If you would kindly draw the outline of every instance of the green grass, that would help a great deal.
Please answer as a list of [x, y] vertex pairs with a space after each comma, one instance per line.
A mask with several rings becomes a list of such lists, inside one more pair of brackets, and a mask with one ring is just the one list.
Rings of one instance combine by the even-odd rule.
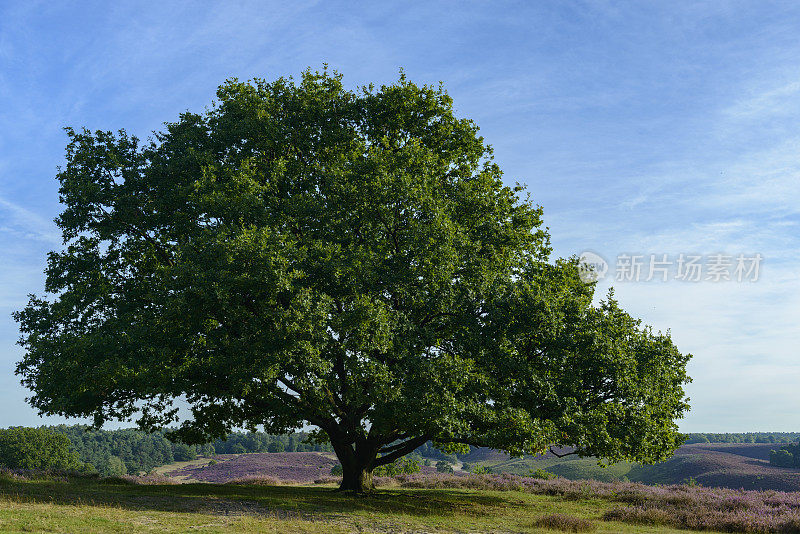
[[574, 500], [509, 491], [430, 490], [397, 488], [383, 489], [368, 497], [352, 497], [333, 492], [331, 487], [315, 486], [255, 486], [202, 484], [142, 485], [77, 478], [64, 479], [16, 480], [0, 478], [0, 532], [187, 532], [386, 532], [409, 531], [442, 532], [554, 532], [534, 526], [546, 515], [563, 514], [592, 521], [602, 533], [687, 532], [664, 528], [638, 526], [602, 521], [602, 514], [614, 505], [599, 499]]
[[622, 462], [605, 467], [599, 466], [596, 458], [582, 458], [576, 457], [552, 458], [523, 457], [525, 458], [513, 458], [500, 462], [483, 462], [479, 465], [491, 467], [494, 473], [508, 473], [525, 476], [539, 468], [559, 476], [573, 480], [586, 479], [592, 479], [605, 482], [622, 481], [639, 482], [652, 485], [657, 484], [677, 484], [686, 483], [687, 479], [682, 474], [682, 466], [689, 461], [686, 457], [674, 457], [664, 462], [653, 465], [644, 465], [626, 462]]

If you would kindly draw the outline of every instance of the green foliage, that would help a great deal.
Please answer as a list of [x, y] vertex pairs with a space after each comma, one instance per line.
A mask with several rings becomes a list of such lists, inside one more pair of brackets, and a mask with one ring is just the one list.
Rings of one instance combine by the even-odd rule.
[[[422, 457], [445, 461], [454, 464], [458, 461], [460, 455], [451, 453], [446, 453], [439, 449], [430, 441], [428, 441], [416, 449], [414, 452]], [[471, 448], [468, 448], [462, 455], [470, 452]]]
[[32, 393], [31, 404], [45, 414], [93, 417], [98, 426], [108, 419], [135, 417], [144, 429], [170, 424], [178, 418], [174, 399], [186, 399], [194, 415], [176, 434], [186, 444], [224, 437], [233, 428], [263, 424], [268, 432], [281, 433], [310, 424], [320, 428], [319, 443], [330, 441], [348, 473], [360, 472], [375, 461], [391, 462], [430, 440], [447, 453], [465, 452], [467, 445], [486, 446], [515, 453], [537, 453], [551, 444], [577, 447], [582, 455], [650, 462], [666, 459], [682, 441], [675, 422], [689, 408], [683, 390], [689, 356], [679, 353], [668, 334], [656, 333], [625, 313], [611, 295], [594, 307], [594, 285], [581, 282], [577, 258], [551, 259], [549, 236], [542, 223], [542, 210], [517, 187], [509, 188], [474, 122], [454, 115], [452, 98], [441, 87], [419, 86], [402, 77], [393, 85], [346, 90], [338, 74], [306, 71], [300, 79], [230, 81], [219, 88], [216, 103], [203, 114], [185, 113], [147, 145], [124, 133], [68, 130], [67, 162], [58, 175], [63, 210], [57, 221], [67, 245], [47, 258], [45, 297], [34, 296], [17, 314], [25, 353], [16, 370]]
[[338, 463], [331, 467], [330, 474], [334, 476], [342, 476], [343, 472], [343, 468], [341, 464], [339, 463]]
[[476, 474], [492, 474], [493, 472], [493, 468], [489, 466], [481, 465], [477, 465], [473, 468], [472, 472]]
[[547, 480], [557, 478], [557, 475], [546, 470], [541, 468], [539, 468], [530, 471], [530, 476], [534, 478]]
[[284, 452], [285, 448], [285, 446], [279, 441], [275, 441], [269, 444], [267, 451], [271, 453]]
[[70, 450], [70, 442], [67, 437], [44, 427], [38, 428], [13, 427], [8, 429], [0, 430], [0, 466], [11, 468], [51, 470], [77, 470], [83, 468], [75, 453]]
[[111, 456], [108, 461], [106, 473], [106, 476], [121, 476], [127, 474], [127, 469], [125, 464], [122, 459], [116, 456]]
[[194, 447], [187, 445], [183, 443], [175, 443], [173, 447], [173, 456], [176, 461], [188, 461], [196, 459], [197, 453]]
[[217, 454], [230, 454], [258, 452], [331, 452], [332, 448], [329, 443], [313, 442], [309, 434], [302, 432], [280, 435], [274, 435], [261, 432], [235, 432], [214, 441], [212, 445]]
[[157, 466], [173, 463], [176, 455], [180, 456], [179, 449], [191, 449], [191, 453], [187, 450], [185, 454], [189, 455], [198, 453], [213, 454], [213, 450], [208, 446], [188, 446], [170, 441], [163, 432], [147, 433], [132, 429], [126, 429], [110, 431], [93, 430], [83, 426], [61, 426], [50, 427], [52, 431], [67, 437], [70, 443], [70, 447], [77, 455], [80, 461], [93, 465], [102, 476], [119, 476], [120, 467], [113, 458], [121, 460], [125, 467], [124, 471], [132, 474], [147, 473]]
[[437, 472], [444, 473], [451, 473], [454, 471], [452, 465], [445, 461], [441, 461], [441, 460], [436, 463], [436, 468]]
[[418, 461], [410, 458], [401, 458], [391, 463], [376, 467], [373, 471], [373, 476], [396, 476], [402, 474], [412, 474], [420, 471], [421, 469]]
[[790, 444], [782, 446], [779, 450], [770, 450], [770, 464], [779, 467], [800, 467], [800, 444]]

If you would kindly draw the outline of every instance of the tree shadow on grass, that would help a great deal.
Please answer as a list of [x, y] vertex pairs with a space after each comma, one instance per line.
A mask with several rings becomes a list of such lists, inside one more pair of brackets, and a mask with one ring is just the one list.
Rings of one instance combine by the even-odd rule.
[[274, 486], [198, 484], [168, 484], [140, 485], [117, 481], [77, 477], [64, 480], [0, 480], [0, 497], [17, 502], [42, 503], [65, 505], [109, 506], [136, 511], [154, 511], [232, 515], [268, 516], [275, 518], [334, 518], [349, 512], [365, 512], [449, 517], [457, 515], [481, 516], [496, 514], [498, 509], [523, 506], [524, 502], [511, 495], [507, 497], [446, 489], [381, 489], [370, 495], [358, 497], [335, 492], [329, 487], [299, 486]]

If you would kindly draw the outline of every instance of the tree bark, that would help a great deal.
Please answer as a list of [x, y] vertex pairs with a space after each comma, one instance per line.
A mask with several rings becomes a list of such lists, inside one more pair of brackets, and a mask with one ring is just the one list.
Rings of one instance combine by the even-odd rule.
[[361, 468], [355, 466], [348, 469], [343, 467], [343, 477], [338, 491], [351, 492], [358, 495], [371, 493], [374, 489], [373, 475], [371, 469]]
[[343, 473], [339, 491], [351, 492], [357, 494], [368, 494], [374, 490], [373, 474], [374, 462], [377, 456], [377, 450], [375, 447], [353, 446], [349, 444], [339, 444], [332, 442], [333, 447], [342, 466]]

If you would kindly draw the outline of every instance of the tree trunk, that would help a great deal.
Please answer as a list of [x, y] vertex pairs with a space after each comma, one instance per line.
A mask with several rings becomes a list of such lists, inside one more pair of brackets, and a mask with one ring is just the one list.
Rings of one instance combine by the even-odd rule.
[[373, 474], [372, 476], [373, 464], [377, 455], [377, 451], [375, 447], [354, 447], [349, 444], [341, 444], [332, 442], [333, 447], [342, 466], [343, 473], [342, 480], [339, 491], [352, 492], [356, 494], [366, 494], [374, 491]]
[[343, 467], [343, 478], [339, 490], [342, 491], [352, 492], [358, 494], [366, 494], [372, 492], [374, 488], [372, 469], [368, 470], [364, 467], [354, 466], [347, 468]]

